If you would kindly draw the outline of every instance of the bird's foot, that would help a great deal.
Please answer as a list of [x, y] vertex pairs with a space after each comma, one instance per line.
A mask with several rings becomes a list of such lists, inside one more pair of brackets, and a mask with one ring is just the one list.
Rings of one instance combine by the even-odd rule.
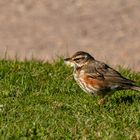
[[102, 99], [98, 100], [98, 104], [101, 105], [105, 104], [105, 98], [100, 98]]

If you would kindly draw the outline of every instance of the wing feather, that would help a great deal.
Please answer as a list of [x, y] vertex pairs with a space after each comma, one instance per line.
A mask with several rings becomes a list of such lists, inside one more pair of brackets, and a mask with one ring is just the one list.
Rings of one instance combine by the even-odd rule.
[[118, 72], [104, 63], [99, 61], [94, 61], [96, 62], [89, 64], [91, 65], [88, 65], [86, 69], [86, 73], [88, 73], [89, 77], [94, 78], [95, 80], [95, 78], [99, 80], [103, 80], [107, 82], [108, 83], [117, 84], [115, 83], [126, 84], [132, 85], [135, 82], [124, 77]]

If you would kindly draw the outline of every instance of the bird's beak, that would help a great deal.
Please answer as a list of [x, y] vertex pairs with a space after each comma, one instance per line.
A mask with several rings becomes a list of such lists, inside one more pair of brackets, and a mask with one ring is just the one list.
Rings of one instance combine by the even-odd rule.
[[74, 63], [72, 59], [70, 58], [66, 58], [65, 60], [64, 58], [64, 63], [69, 66], [73, 67], [74, 65]]

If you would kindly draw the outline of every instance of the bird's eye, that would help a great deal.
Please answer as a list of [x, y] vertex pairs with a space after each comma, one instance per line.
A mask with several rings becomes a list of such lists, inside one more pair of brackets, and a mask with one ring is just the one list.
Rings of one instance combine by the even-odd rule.
[[79, 57], [74, 58], [74, 61], [79, 61], [84, 59], [84, 57], [83, 56], [79, 56]]
[[82, 58], [75, 58], [74, 61], [77, 61], [81, 59]]

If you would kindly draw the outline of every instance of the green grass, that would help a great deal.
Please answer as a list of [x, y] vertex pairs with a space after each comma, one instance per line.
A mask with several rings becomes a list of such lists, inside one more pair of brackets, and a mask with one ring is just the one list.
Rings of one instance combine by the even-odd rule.
[[[113, 96], [108, 97], [108, 102], [104, 105], [100, 107], [97, 103], [98, 99], [94, 97], [90, 96], [85, 93], [78, 87], [73, 79], [72, 74], [72, 70], [64, 65], [62, 60], [55, 62], [52, 64], [33, 61], [28, 62], [24, 62], [10, 61], [1, 60], [0, 63], [0, 140], [10, 139], [17, 140], [21, 139], [26, 140], [26, 139], [59, 140], [83, 139], [108, 140], [117, 140], [124, 139], [128, 140], [133, 139], [140, 139], [140, 93], [132, 91], [126, 91], [116, 92]], [[128, 78], [134, 79], [138, 81], [140, 86], [140, 73], [135, 73], [129, 70], [126, 70], [119, 68], [119, 70], [122, 74]]]

